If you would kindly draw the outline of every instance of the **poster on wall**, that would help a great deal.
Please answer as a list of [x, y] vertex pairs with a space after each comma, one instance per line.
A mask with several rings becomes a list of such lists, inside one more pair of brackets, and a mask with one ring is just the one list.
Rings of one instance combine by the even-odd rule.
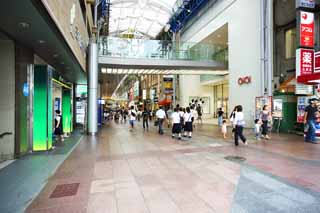
[[296, 8], [301, 8], [299, 7], [306, 8], [313, 8], [311, 9], [315, 8], [315, 0], [296, 0]]
[[256, 119], [259, 119], [264, 105], [268, 105], [269, 107], [270, 112], [272, 109], [272, 96], [267, 97], [263, 96], [261, 97], [256, 97], [256, 109], [255, 111]]
[[283, 116], [283, 100], [281, 99], [274, 99], [273, 102], [273, 117], [280, 118], [284, 117]]
[[305, 97], [298, 97], [297, 102], [297, 122], [299, 123], [303, 123], [304, 121], [305, 108], [307, 107], [308, 103], [309, 97], [303, 96]]
[[201, 103], [201, 106], [204, 114], [210, 114], [210, 97], [205, 97], [193, 96], [189, 96], [189, 103], [191, 103], [193, 99], [194, 100], [198, 100], [199, 103], [201, 98], [201, 101], [203, 101], [203, 103]]
[[309, 12], [301, 11], [300, 12], [300, 46], [313, 48], [314, 46], [314, 14]]

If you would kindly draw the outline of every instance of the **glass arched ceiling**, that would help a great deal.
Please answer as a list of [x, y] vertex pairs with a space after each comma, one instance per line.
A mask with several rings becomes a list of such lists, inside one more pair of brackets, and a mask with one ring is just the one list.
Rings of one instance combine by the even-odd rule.
[[110, 14], [109, 25], [109, 29], [110, 35], [115, 36], [128, 32], [142, 34], [147, 37], [152, 38], [156, 37], [160, 33], [163, 28], [168, 22], [173, 12], [173, 8], [176, 0], [111, 0]]

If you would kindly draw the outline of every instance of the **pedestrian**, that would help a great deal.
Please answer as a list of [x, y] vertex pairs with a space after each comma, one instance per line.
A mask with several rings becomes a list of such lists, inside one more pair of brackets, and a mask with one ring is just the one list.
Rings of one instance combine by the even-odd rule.
[[144, 132], [147, 128], [147, 132], [149, 130], [149, 126], [148, 121], [150, 113], [148, 109], [145, 107], [143, 113], [142, 111], [143, 126]]
[[248, 145], [247, 140], [243, 134], [243, 129], [245, 124], [243, 111], [243, 107], [240, 105], [238, 106], [237, 107], [237, 111], [235, 115], [234, 122], [233, 120], [233, 124], [235, 127], [235, 138], [234, 136], [235, 142], [235, 146], [237, 146], [240, 144], [238, 143], [239, 137], [245, 145]]
[[175, 108], [171, 118], [172, 118], [172, 138], [175, 138], [175, 135], [178, 134], [178, 139], [181, 140], [181, 118], [178, 108]]
[[196, 111], [194, 106], [191, 107], [191, 112], [193, 116], [193, 128], [195, 128], [195, 120], [197, 120], [198, 116], [197, 111]]
[[267, 139], [265, 140], [269, 140], [271, 138], [268, 135], [268, 127], [269, 121], [270, 123], [272, 119], [271, 112], [270, 113], [269, 109], [268, 105], [264, 105], [263, 108], [263, 109], [260, 115], [260, 119], [262, 123], [262, 136], [260, 137]]
[[131, 132], [134, 128], [134, 126], [136, 119], [137, 113], [135, 109], [134, 110], [134, 106], [131, 106], [130, 110], [129, 111], [129, 123], [131, 128], [130, 130]]
[[218, 115], [218, 126], [221, 127], [223, 122], [223, 118], [224, 112], [222, 109], [223, 108], [219, 108], [217, 113]]
[[200, 104], [198, 104], [196, 109], [197, 113], [197, 116], [198, 124], [200, 124], [198, 123], [202, 124], [202, 106], [201, 108]]
[[317, 143], [316, 140], [316, 113], [318, 112], [317, 105], [317, 101], [316, 99], [312, 99], [309, 101], [309, 105], [305, 108], [304, 120], [304, 124], [306, 125], [308, 130], [305, 137], [305, 142]]
[[163, 124], [165, 120], [166, 116], [165, 112], [162, 107], [161, 105], [160, 108], [157, 110], [156, 115], [158, 124], [157, 124], [159, 128], [158, 132], [161, 136], [162, 135], [164, 134], [163, 129]]
[[223, 120], [221, 128], [221, 131], [223, 135], [223, 138], [226, 139], [227, 137], [227, 121], [225, 120]]
[[180, 124], [181, 128], [181, 132], [183, 132], [184, 126], [184, 115], [185, 113], [182, 107], [178, 108], [179, 110], [178, 111], [180, 118], [180, 123], [181, 125]]
[[60, 110], [56, 110], [55, 113], [56, 113], [55, 120], [55, 124], [54, 133], [56, 137], [56, 142], [62, 142], [64, 141], [63, 132], [62, 117], [61, 112]]
[[255, 125], [254, 130], [256, 140], [261, 140], [261, 121], [260, 119], [256, 119], [255, 121]]
[[[232, 133], [236, 132], [235, 131], [235, 126], [233, 124], [233, 120], [234, 122], [235, 115], [237, 111], [237, 107], [238, 106], [234, 107], [233, 111], [231, 113], [229, 118], [233, 128], [232, 129]], [[233, 136], [235, 135], [233, 134], [232, 134]]]
[[192, 138], [193, 126], [193, 124], [194, 118], [190, 108], [191, 107], [187, 107], [186, 109], [186, 113], [184, 115], [184, 137], [187, 137]]

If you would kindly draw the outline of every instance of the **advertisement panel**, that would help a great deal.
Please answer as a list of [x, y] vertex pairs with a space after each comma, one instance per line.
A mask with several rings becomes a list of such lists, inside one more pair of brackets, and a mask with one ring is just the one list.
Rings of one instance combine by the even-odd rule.
[[173, 92], [173, 76], [165, 76], [163, 77], [164, 93], [167, 94], [172, 94]]
[[303, 97], [298, 97], [297, 102], [297, 122], [299, 123], [303, 123], [304, 121], [305, 108], [306, 108], [308, 104], [308, 100], [309, 98], [305, 96]]
[[314, 50], [301, 48], [296, 50], [296, 77], [310, 75], [313, 73], [314, 65]]
[[300, 46], [313, 48], [314, 46], [314, 14], [309, 12], [300, 11]]

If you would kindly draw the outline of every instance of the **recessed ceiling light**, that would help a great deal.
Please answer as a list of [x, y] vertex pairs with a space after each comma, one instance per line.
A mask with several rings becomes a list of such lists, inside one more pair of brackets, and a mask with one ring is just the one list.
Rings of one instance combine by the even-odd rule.
[[26, 29], [30, 28], [30, 24], [26, 22], [20, 22], [19, 24], [19, 28], [20, 27], [24, 29]]
[[107, 73], [107, 69], [106, 68], [102, 68], [101, 71], [103, 73]]
[[39, 45], [40, 44], [44, 44], [46, 42], [43, 40], [38, 40]]
[[54, 58], [58, 58], [59, 55], [58, 54], [54, 54], [53, 56]]
[[66, 63], [62, 62], [59, 64], [63, 65]]

